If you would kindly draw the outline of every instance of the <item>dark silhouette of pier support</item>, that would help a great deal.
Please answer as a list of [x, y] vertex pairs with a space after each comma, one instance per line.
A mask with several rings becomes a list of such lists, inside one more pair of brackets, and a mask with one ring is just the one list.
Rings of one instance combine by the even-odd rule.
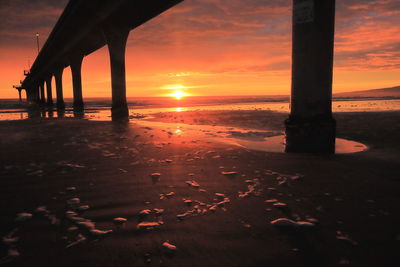
[[19, 102], [22, 103], [22, 91], [21, 93], [22, 89], [17, 89], [18, 91], [19, 98]]
[[33, 87], [33, 101], [34, 103], [38, 103], [38, 87], [39, 86], [35, 85]]
[[52, 92], [52, 85], [51, 83], [52, 79], [52, 75], [51, 75], [47, 77], [45, 81], [46, 83], [47, 99], [47, 106], [52, 106], [54, 105], [53, 101]]
[[112, 27], [104, 29], [104, 34], [107, 42], [109, 53], [110, 59], [111, 75], [112, 97], [112, 120], [121, 120], [128, 119], [129, 114], [128, 109], [126, 98], [126, 82], [125, 59], [126, 43], [129, 35], [130, 29], [121, 27]]
[[32, 98], [33, 100], [32, 94], [32, 90], [29, 86], [28, 88], [26, 88], [27, 97], [27, 101], [28, 103], [32, 103]]
[[289, 118], [285, 121], [286, 127], [286, 152], [292, 152], [319, 153], [335, 153], [335, 133], [336, 125], [332, 115], [332, 84], [333, 62], [334, 34], [335, 8], [335, 0], [293, 0], [293, 33], [292, 56], [292, 77], [291, 100], [291, 110]]
[[63, 91], [62, 80], [62, 76], [64, 68], [62, 67], [60, 67], [56, 69], [54, 73], [56, 88], [56, 92], [57, 100], [56, 105], [57, 109], [65, 109], [65, 104], [63, 98]]
[[72, 75], [73, 89], [73, 104], [74, 110], [81, 111], [84, 109], [84, 105], [82, 93], [82, 81], [81, 74], [82, 62], [84, 57], [83, 54], [78, 53], [75, 55], [70, 56], [70, 66]]
[[47, 102], [48, 107], [53, 105], [51, 85], [52, 74], [56, 76], [57, 108], [64, 108], [62, 85], [62, 71], [58, 68], [70, 66], [73, 80], [74, 111], [82, 111], [84, 107], [82, 92], [82, 82], [81, 71], [83, 58], [106, 45], [108, 46], [111, 66], [112, 108], [112, 120], [127, 120], [129, 116], [126, 96], [125, 57], [126, 44], [129, 32], [184, 0], [156, 0], [148, 1], [114, 0], [101, 1], [93, 0], [70, 0], [64, 10], [29, 71], [24, 72], [26, 78], [21, 83], [21, 87], [26, 89], [29, 101], [35, 100], [34, 93], [36, 89], [38, 94], [37, 98], [43, 98], [42, 90], [31, 88], [39, 81], [46, 80]]
[[34, 104], [38, 103], [38, 90], [37, 85], [32, 85], [29, 89], [29, 103]]
[[14, 87], [17, 91], [18, 90], [19, 103], [22, 103], [22, 90], [25, 89], [18, 85], [13, 85], [13, 89]]
[[45, 93], [45, 89], [44, 80], [39, 83], [40, 97], [40, 104], [43, 105], [46, 103]]

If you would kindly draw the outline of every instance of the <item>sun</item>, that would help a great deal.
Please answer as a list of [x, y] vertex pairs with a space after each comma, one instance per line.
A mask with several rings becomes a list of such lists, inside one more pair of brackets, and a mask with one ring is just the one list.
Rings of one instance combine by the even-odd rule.
[[176, 90], [170, 94], [168, 95], [171, 97], [173, 97], [178, 100], [183, 99], [181, 98], [185, 97], [189, 95], [184, 92], [180, 90]]
[[191, 95], [186, 92], [186, 90], [191, 87], [188, 87], [181, 84], [171, 84], [161, 87], [163, 89], [171, 91], [169, 92], [171, 93], [164, 95], [166, 96], [175, 98], [176, 100], [180, 100], [185, 97], [190, 96]]

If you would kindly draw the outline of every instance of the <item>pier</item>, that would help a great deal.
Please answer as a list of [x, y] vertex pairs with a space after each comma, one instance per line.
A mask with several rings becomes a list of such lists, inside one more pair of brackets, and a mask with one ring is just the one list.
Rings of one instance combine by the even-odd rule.
[[[62, 78], [63, 71], [67, 66], [71, 68], [73, 84], [73, 106], [76, 111], [85, 109], [82, 94], [82, 83], [81, 70], [84, 57], [106, 45], [109, 52], [111, 72], [112, 107], [112, 120], [126, 120], [129, 114], [126, 98], [126, 85], [125, 56], [126, 44], [130, 31], [184, 0], [167, 0], [137, 1], [119, 0], [115, 1], [71, 0], [68, 4], [36, 59], [30, 71], [25, 73], [26, 77], [20, 87], [26, 89], [28, 102], [46, 103], [49, 107], [53, 106], [53, 100], [51, 82], [54, 76], [56, 87], [56, 105], [58, 109], [64, 109]], [[286, 129], [286, 152], [334, 153], [336, 123], [332, 116], [332, 86], [335, 10], [335, 0], [318, 1], [314, 0], [293, 0], [292, 33], [292, 67], [291, 110], [289, 118], [285, 121]]]
[[[83, 58], [104, 46], [108, 47], [110, 57], [112, 97], [112, 120], [123, 120], [128, 118], [128, 109], [126, 99], [125, 56], [126, 42], [130, 31], [141, 25], [177, 4], [183, 0], [153, 0], [139, 1], [119, 0], [107, 1], [85, 0], [70, 0], [32, 66], [19, 87], [26, 90], [28, 102], [45, 104], [50, 107], [54, 105], [51, 84], [53, 78], [55, 79], [56, 89], [56, 109], [64, 109], [62, 78], [64, 68], [71, 67], [73, 85], [74, 109], [81, 110], [85, 107], [82, 95], [82, 86], [81, 69]], [[43, 88], [46, 83], [46, 90]]]

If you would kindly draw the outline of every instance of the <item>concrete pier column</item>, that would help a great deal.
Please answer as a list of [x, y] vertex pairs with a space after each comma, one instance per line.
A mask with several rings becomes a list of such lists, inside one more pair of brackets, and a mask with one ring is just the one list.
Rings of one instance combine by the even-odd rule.
[[31, 91], [29, 87], [27, 87], [26, 90], [27, 102], [30, 103], [31, 101]]
[[34, 87], [32, 86], [30, 87], [29, 88], [29, 103], [31, 104], [35, 102], [35, 96]]
[[39, 103], [40, 99], [39, 87], [37, 84], [33, 86], [34, 94], [34, 101], [35, 103]]
[[18, 89], [19, 99], [20, 104], [22, 102], [22, 98], [21, 91], [23, 89]]
[[111, 77], [112, 93], [112, 119], [115, 121], [123, 120], [127, 120], [129, 115], [127, 103], [126, 98], [126, 83], [125, 62], [125, 58], [126, 44], [130, 29], [118, 28], [120, 27], [111, 29], [105, 29], [104, 32], [108, 46], [109, 53], [110, 57]]
[[72, 75], [73, 85], [73, 99], [74, 97], [73, 104], [74, 110], [80, 111], [84, 109], [84, 104], [82, 94], [82, 85], [81, 70], [83, 58], [83, 54], [78, 54], [70, 57], [70, 66]]
[[47, 105], [49, 106], [53, 106], [52, 90], [52, 86], [51, 82], [52, 80], [52, 76], [51, 74], [48, 78], [47, 77], [45, 81], [46, 83], [47, 99]]
[[43, 82], [42, 80], [39, 84], [40, 90], [40, 102], [42, 105], [46, 103], [45, 92], [44, 80]]
[[333, 62], [334, 34], [335, 8], [335, 0], [293, 0], [293, 22], [292, 67], [291, 110], [289, 118], [285, 121], [286, 127], [286, 152], [321, 153], [334, 153], [335, 149], [335, 121], [332, 116], [332, 84]]
[[57, 101], [56, 103], [57, 109], [65, 109], [65, 104], [63, 98], [63, 91], [62, 80], [62, 76], [64, 68], [62, 67], [58, 68], [54, 73], [56, 87], [56, 91]]

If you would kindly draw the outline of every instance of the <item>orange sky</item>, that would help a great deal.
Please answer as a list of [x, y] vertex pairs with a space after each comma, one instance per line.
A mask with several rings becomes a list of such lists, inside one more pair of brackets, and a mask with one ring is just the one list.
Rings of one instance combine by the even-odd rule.
[[[289, 94], [290, 87], [291, 33], [291, 0], [262, 1], [256, 0], [186, 0], [179, 5], [131, 32], [127, 49], [127, 93], [128, 97], [165, 95], [172, 91], [167, 88], [185, 87], [184, 91], [193, 95], [248, 95]], [[337, 0], [337, 7], [334, 82], [334, 92], [352, 91], [395, 86], [400, 85], [400, 0]], [[22, 71], [28, 68], [28, 59], [32, 63], [36, 55], [35, 33], [39, 32], [43, 43], [60, 15], [67, 1], [34, 0], [4, 0], [0, 7], [0, 17], [4, 18], [0, 25], [0, 98], [13, 98], [18, 94], [10, 87], [23, 78]], [[82, 73], [84, 97], [111, 96], [108, 52], [106, 47], [84, 58]], [[70, 69], [66, 68], [64, 72], [64, 97], [72, 97], [72, 90]]]

